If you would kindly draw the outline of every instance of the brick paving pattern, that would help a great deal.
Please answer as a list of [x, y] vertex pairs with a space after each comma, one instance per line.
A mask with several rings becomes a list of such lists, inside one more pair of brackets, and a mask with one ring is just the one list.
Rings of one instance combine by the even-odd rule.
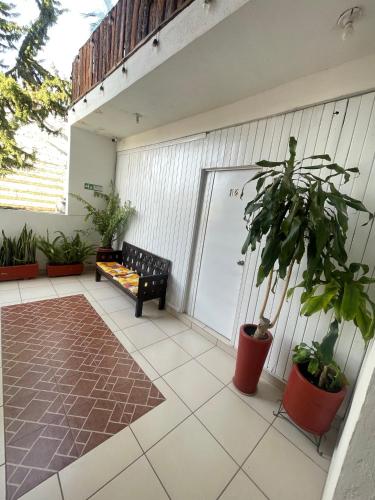
[[164, 401], [164, 397], [152, 383], [94, 310], [83, 295], [67, 297], [11, 306], [2, 308], [2, 350], [6, 459], [7, 500], [14, 500], [124, 428], [132, 422]]

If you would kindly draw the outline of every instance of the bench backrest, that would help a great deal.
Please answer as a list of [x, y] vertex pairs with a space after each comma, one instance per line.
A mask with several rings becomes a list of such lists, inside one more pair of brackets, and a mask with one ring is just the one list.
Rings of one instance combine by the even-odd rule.
[[163, 275], [169, 273], [170, 265], [170, 261], [145, 250], [128, 243], [124, 241], [122, 248], [122, 253], [123, 263], [126, 267], [130, 268], [142, 276], [153, 275]]

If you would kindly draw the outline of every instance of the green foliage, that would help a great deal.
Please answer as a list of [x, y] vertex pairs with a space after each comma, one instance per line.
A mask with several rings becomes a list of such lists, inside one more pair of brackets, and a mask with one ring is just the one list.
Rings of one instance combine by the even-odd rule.
[[301, 313], [308, 317], [319, 311], [326, 313], [332, 309], [335, 319], [338, 323], [345, 321], [353, 321], [360, 331], [363, 338], [366, 342], [373, 338], [375, 330], [375, 304], [370, 298], [367, 292], [367, 285], [375, 283], [375, 279], [366, 276], [369, 270], [368, 266], [356, 263], [352, 263], [348, 266], [345, 265], [340, 268], [330, 269], [326, 280], [322, 280], [310, 290], [303, 293], [301, 299], [302, 305]]
[[46, 238], [42, 237], [38, 238], [38, 247], [44, 254], [47, 258], [49, 264], [71, 264], [84, 263], [91, 255], [95, 254], [95, 249], [94, 245], [89, 244], [81, 240], [79, 232], [77, 232], [75, 236], [67, 237], [62, 231], [57, 231], [58, 235], [52, 241], [50, 240], [48, 230]]
[[[309, 316], [319, 311], [333, 311], [334, 319], [326, 336], [320, 344], [314, 341], [311, 348], [303, 343], [294, 348], [293, 361], [307, 367], [307, 373], [313, 383], [326, 390], [334, 391], [346, 384], [344, 375], [333, 358], [334, 347], [338, 334], [339, 323], [343, 321], [354, 321], [366, 342], [374, 336], [375, 326], [375, 305], [368, 296], [366, 287], [375, 281], [367, 276], [368, 266], [356, 263], [347, 265], [346, 243], [348, 227], [348, 208], [367, 214], [370, 221], [374, 217], [360, 201], [340, 192], [335, 185], [335, 177], [343, 184], [348, 182], [352, 174], [359, 173], [357, 168], [345, 169], [332, 161], [328, 154], [315, 155], [296, 162], [297, 140], [292, 136], [289, 141], [289, 159], [281, 162], [271, 162], [263, 160], [256, 164], [264, 169], [250, 180], [257, 181], [255, 198], [248, 203], [245, 209], [245, 217], [248, 233], [242, 252], [246, 253], [249, 247], [253, 250], [264, 240], [257, 280], [257, 287], [269, 276], [276, 271], [276, 278], [284, 278], [295, 262], [299, 263], [306, 254], [306, 266], [301, 283], [297, 286], [303, 288], [301, 314]], [[305, 164], [309, 159], [318, 164]], [[293, 289], [288, 292], [289, 296], [293, 293]]]
[[[274, 162], [263, 160], [256, 164], [264, 169], [250, 180], [257, 181], [256, 187], [257, 195], [253, 200], [249, 201], [245, 209], [245, 217], [248, 233], [241, 252], [246, 253], [249, 247], [254, 250], [264, 237], [265, 243], [261, 253], [261, 263], [258, 271], [257, 286], [261, 284], [275, 266], [278, 266], [277, 273], [280, 278], [285, 278], [289, 266], [295, 262], [299, 263], [306, 253], [307, 259], [306, 270], [304, 274], [304, 283], [307, 289], [311, 289], [313, 285], [320, 277], [325, 267], [329, 267], [332, 260], [344, 265], [347, 258], [345, 247], [346, 235], [348, 227], [348, 207], [367, 214], [371, 220], [372, 216], [360, 201], [338, 191], [333, 182], [334, 177], [342, 178], [344, 184], [348, 182], [352, 174], [358, 172], [357, 168], [345, 169], [332, 161], [328, 154], [315, 155], [296, 162], [296, 139], [292, 136], [289, 141], [289, 160]], [[320, 160], [319, 165], [305, 165], [306, 160]]]
[[344, 374], [337, 363], [333, 359], [335, 343], [338, 337], [338, 322], [335, 320], [331, 323], [329, 331], [321, 343], [317, 342], [313, 342], [311, 347], [302, 343], [295, 347], [293, 351], [293, 362], [299, 364], [302, 370], [306, 370], [305, 374], [310, 382], [322, 389], [331, 392], [337, 392], [348, 383]]
[[32, 229], [28, 230], [26, 224], [25, 224], [18, 238], [8, 238], [2, 230], [2, 242], [0, 246], [0, 266], [11, 266], [27, 264], [32, 264], [36, 262], [36, 254], [37, 238]]
[[70, 84], [45, 68], [38, 60], [38, 56], [47, 42], [49, 28], [54, 25], [62, 11], [58, 0], [35, 0], [40, 11], [37, 19], [28, 27], [19, 26], [15, 21], [14, 5], [9, 2], [0, 0], [0, 54], [11, 51], [15, 52], [15, 63], [13, 67], [8, 68], [0, 61], [0, 177], [18, 168], [32, 168], [35, 161], [35, 152], [25, 150], [18, 144], [16, 134], [22, 126], [32, 123], [36, 124], [43, 130], [55, 135], [60, 132], [50, 129], [46, 121], [49, 116], [65, 116], [70, 100]]
[[111, 183], [111, 188], [109, 193], [94, 192], [94, 196], [101, 199], [105, 202], [104, 208], [100, 209], [95, 207], [89, 202], [85, 200], [80, 196], [75, 194], [70, 194], [79, 201], [82, 202], [87, 212], [85, 220], [90, 220], [101, 237], [101, 245], [104, 247], [111, 247], [115, 237], [115, 235], [120, 235], [124, 230], [130, 218], [135, 212], [135, 210], [130, 201], [126, 201], [122, 206], [120, 196], [116, 191], [113, 183]]

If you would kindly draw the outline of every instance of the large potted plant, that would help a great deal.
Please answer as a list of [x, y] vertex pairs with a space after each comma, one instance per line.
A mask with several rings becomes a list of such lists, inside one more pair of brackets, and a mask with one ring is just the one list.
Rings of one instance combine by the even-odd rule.
[[[346, 169], [332, 162], [328, 154], [316, 155], [296, 161], [297, 140], [292, 136], [289, 141], [289, 159], [273, 163], [264, 159], [256, 164], [264, 169], [249, 181], [257, 181], [255, 198], [249, 201], [245, 208], [245, 217], [248, 234], [242, 249], [244, 255], [249, 248], [253, 251], [262, 244], [261, 258], [258, 270], [256, 286], [260, 286], [267, 278], [267, 283], [264, 299], [259, 312], [259, 321], [257, 325], [245, 324], [240, 329], [240, 333], [235, 375], [233, 380], [236, 387], [241, 391], [248, 394], [254, 393], [272, 341], [270, 330], [276, 324], [286, 297], [293, 268], [306, 254], [306, 269], [304, 277], [304, 286], [308, 290], [319, 280], [324, 269], [333, 261], [344, 264], [347, 258], [345, 244], [348, 226], [347, 207], [364, 212], [368, 212], [361, 202], [339, 191], [335, 185], [335, 179], [339, 178], [345, 183], [349, 181], [351, 174], [359, 172], [357, 168]], [[285, 282], [273, 318], [267, 318], [265, 313], [272, 290], [280, 280]]]
[[85, 220], [91, 220], [94, 227], [101, 237], [101, 245], [97, 251], [103, 253], [112, 251], [112, 245], [116, 237], [123, 233], [130, 218], [136, 212], [130, 201], [126, 201], [122, 204], [119, 194], [116, 192], [114, 184], [111, 182], [111, 188], [109, 193], [94, 192], [94, 197], [104, 200], [104, 207], [98, 209], [89, 202], [78, 195], [72, 193], [72, 196], [82, 203], [87, 212]]
[[38, 238], [38, 247], [47, 258], [48, 262], [46, 268], [48, 277], [56, 277], [82, 274], [84, 268], [84, 264], [90, 256], [95, 254], [95, 246], [84, 242], [81, 238], [78, 231], [75, 236], [67, 237], [62, 231], [57, 231], [58, 235], [51, 241], [47, 230], [47, 236]]
[[0, 243], [0, 281], [35, 278], [38, 274], [39, 269], [36, 260], [36, 251], [37, 239], [31, 228], [29, 231], [25, 224], [18, 238], [8, 238], [2, 230], [2, 240]]
[[[293, 353], [293, 365], [283, 397], [283, 406], [290, 417], [298, 426], [307, 431], [320, 436], [328, 431], [335, 416], [346, 394], [347, 380], [342, 370], [334, 358], [335, 345], [339, 335], [339, 325], [344, 321], [353, 321], [366, 343], [374, 336], [375, 322], [375, 304], [370, 298], [367, 291], [368, 285], [373, 284], [375, 280], [366, 276], [369, 270], [368, 266], [352, 262], [349, 266], [345, 265], [335, 268], [329, 264], [323, 272], [323, 277], [311, 287], [303, 293], [301, 298], [302, 306], [301, 313], [308, 316], [321, 311], [325, 313], [333, 312], [333, 317], [328, 332], [321, 342], [312, 342], [311, 346], [304, 343], [295, 346]], [[299, 286], [306, 287], [303, 281]]]

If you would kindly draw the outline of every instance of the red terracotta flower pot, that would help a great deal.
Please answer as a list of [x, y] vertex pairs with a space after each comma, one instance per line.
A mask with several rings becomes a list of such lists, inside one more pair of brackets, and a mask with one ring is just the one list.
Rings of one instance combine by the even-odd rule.
[[16, 280], [21, 279], [27, 279], [36, 278], [38, 274], [39, 270], [38, 262], [31, 264], [27, 264], [12, 266], [8, 266], [0, 267], [0, 281]]
[[84, 266], [81, 262], [77, 264], [67, 264], [55, 265], [47, 264], [46, 268], [47, 270], [47, 275], [50, 277], [58, 277], [74, 275], [79, 275], [83, 273]]
[[346, 395], [346, 387], [342, 388], [339, 392], [329, 392], [317, 387], [307, 380], [302, 374], [298, 365], [294, 364], [288, 380], [286, 388], [283, 397], [283, 405], [290, 418], [301, 428], [308, 432], [321, 436], [329, 430], [332, 422], [338, 410]]
[[233, 380], [234, 385], [242, 392], [246, 394], [252, 394], [256, 392], [257, 386], [265, 361], [273, 339], [271, 333], [267, 332], [267, 339], [258, 339], [253, 336], [257, 326], [250, 324], [245, 324], [240, 327], [240, 333], [235, 372]]

